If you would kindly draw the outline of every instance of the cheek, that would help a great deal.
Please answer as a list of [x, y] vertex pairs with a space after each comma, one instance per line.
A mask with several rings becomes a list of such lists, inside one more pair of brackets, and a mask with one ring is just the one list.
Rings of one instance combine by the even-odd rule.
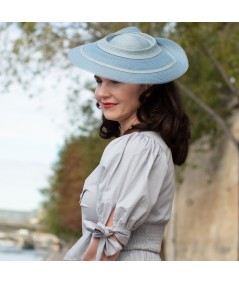
[[99, 100], [99, 98], [98, 94], [97, 89], [95, 89], [94, 96], [97, 101]]
[[141, 103], [139, 99], [140, 98], [140, 94], [138, 93], [136, 93], [133, 97], [131, 102], [130, 103], [131, 106], [135, 108], [138, 108], [139, 107]]
[[126, 113], [136, 113], [136, 112], [140, 105], [140, 103], [137, 99], [136, 97], [135, 100], [126, 101], [124, 104], [123, 106], [122, 104], [122, 111]]
[[128, 102], [128, 107], [133, 108], [131, 109], [135, 109], [139, 107], [140, 103], [138, 99], [136, 98], [132, 101]]

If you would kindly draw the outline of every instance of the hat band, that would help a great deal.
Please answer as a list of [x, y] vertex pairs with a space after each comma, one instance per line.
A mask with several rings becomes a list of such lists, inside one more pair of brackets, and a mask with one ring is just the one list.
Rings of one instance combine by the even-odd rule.
[[170, 56], [172, 58], [172, 62], [169, 64], [163, 67], [155, 69], [143, 70], [134, 70], [118, 67], [108, 64], [102, 62], [95, 59], [94, 59], [86, 54], [84, 50], [84, 46], [81, 46], [80, 49], [81, 54], [87, 59], [101, 66], [103, 66], [111, 69], [120, 71], [129, 73], [140, 74], [144, 74], [157, 73], [166, 70], [170, 68], [175, 64], [176, 64], [176, 60], [173, 58], [171, 54], [170, 55], [166, 49], [165, 48], [165, 52], [167, 52], [168, 56]]

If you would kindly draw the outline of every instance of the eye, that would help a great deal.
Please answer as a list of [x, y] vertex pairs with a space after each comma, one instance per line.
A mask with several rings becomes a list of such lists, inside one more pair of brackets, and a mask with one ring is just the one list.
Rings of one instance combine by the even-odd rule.
[[102, 80], [98, 79], [96, 79], [96, 83], [99, 84], [103, 83], [102, 82]]
[[94, 77], [97, 84], [101, 84], [102, 82], [102, 81], [99, 77], [95, 76]]
[[120, 84], [120, 82], [113, 80], [111, 80], [111, 83], [114, 84]]

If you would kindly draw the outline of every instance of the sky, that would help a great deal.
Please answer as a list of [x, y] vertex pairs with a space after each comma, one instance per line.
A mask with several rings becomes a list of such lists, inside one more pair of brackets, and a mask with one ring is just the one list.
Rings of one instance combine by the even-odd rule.
[[61, 92], [50, 88], [45, 87], [42, 93], [31, 99], [23, 93], [20, 87], [16, 85], [8, 94], [0, 94], [0, 120], [1, 124], [0, 131], [0, 209], [6, 209], [28, 211], [39, 208], [42, 200], [42, 196], [38, 190], [48, 185], [47, 181], [48, 177], [51, 173], [51, 168], [54, 162], [57, 160], [58, 152], [62, 145], [69, 128], [66, 109], [66, 97], [67, 93], [61, 86]]
[[[39, 190], [48, 186], [48, 179], [52, 172], [52, 166], [58, 159], [58, 153], [64, 143], [65, 138], [72, 133], [72, 128], [69, 122], [69, 114], [66, 109], [67, 103], [67, 88], [71, 83], [71, 79], [66, 79], [58, 83], [57, 87], [52, 88], [52, 83], [55, 79], [53, 75], [43, 81], [39, 80], [30, 85], [28, 90], [36, 93], [33, 98], [29, 98], [18, 84], [14, 84], [9, 93], [0, 93], [0, 197], [0, 209], [23, 211], [30, 211], [41, 208], [43, 197]], [[82, 83], [93, 76], [86, 72], [76, 70], [81, 77]], [[80, 101], [83, 102], [93, 96], [89, 92], [83, 90]], [[38, 92], [37, 84], [42, 87], [40, 92]]]

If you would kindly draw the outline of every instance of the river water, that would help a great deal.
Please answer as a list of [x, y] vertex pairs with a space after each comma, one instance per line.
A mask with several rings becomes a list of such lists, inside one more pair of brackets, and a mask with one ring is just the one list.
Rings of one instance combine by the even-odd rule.
[[29, 249], [23, 249], [15, 246], [7, 247], [1, 247], [0, 245], [0, 261], [40, 261], [44, 260], [48, 253], [49, 252], [45, 250]]

